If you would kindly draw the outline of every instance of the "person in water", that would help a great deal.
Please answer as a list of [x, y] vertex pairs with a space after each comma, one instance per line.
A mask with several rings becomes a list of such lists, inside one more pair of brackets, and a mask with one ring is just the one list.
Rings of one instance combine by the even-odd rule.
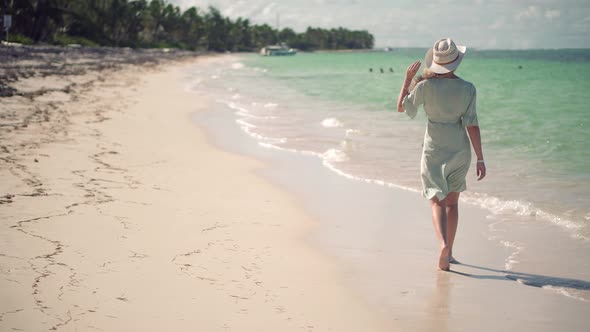
[[414, 80], [416, 74], [421, 65], [420, 61], [413, 62], [407, 69], [398, 99], [397, 108], [399, 112], [404, 112], [411, 118], [415, 118], [419, 106], [423, 105], [428, 121], [423, 147], [421, 162], [421, 177], [423, 188], [423, 195], [431, 201], [432, 220], [440, 246], [438, 269], [449, 271], [451, 263], [458, 263], [453, 256], [453, 246], [458, 224], [458, 204], [460, 193], [466, 189], [466, 177], [471, 161], [470, 141], [477, 157], [476, 172], [478, 181], [485, 177], [486, 172], [476, 111], [476, 89], [473, 84], [456, 76], [455, 72], [465, 55], [466, 47], [457, 45], [449, 37], [438, 40], [426, 54], [423, 75]]

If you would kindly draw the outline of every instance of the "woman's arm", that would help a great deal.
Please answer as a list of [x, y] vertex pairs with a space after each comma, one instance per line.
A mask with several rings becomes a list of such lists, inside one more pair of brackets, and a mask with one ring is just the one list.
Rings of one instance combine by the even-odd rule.
[[482, 179], [486, 176], [486, 170], [481, 143], [481, 139], [479, 126], [467, 126], [467, 131], [474, 150], [476, 154], [477, 158], [476, 169], [477, 173], [478, 181]]
[[399, 96], [398, 98], [397, 107], [398, 112], [404, 112], [403, 105], [402, 107], [403, 100], [408, 93], [409, 93], [408, 88], [410, 85], [413, 78], [416, 74], [421, 64], [420, 61], [416, 61], [413, 63], [408, 67], [406, 72], [404, 81], [403, 81]]

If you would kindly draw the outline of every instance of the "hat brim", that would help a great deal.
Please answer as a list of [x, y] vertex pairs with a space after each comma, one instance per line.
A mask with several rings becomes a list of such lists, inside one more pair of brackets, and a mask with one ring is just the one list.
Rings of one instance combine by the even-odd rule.
[[426, 67], [431, 71], [437, 74], [445, 74], [450, 72], [456, 70], [463, 59], [465, 55], [466, 51], [466, 46], [457, 46], [458, 52], [459, 50], [459, 55], [456, 60], [450, 63], [442, 65], [438, 64], [433, 61], [433, 50], [431, 47], [426, 53], [424, 62]]

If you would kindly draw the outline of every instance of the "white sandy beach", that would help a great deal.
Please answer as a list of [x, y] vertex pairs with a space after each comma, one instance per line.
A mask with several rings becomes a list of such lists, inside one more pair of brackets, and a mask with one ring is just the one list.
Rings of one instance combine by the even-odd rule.
[[[323, 167], [318, 159], [260, 148], [237, 128], [230, 113], [218, 113], [215, 101], [204, 93], [186, 91], [186, 72], [194, 67], [232, 63], [232, 56], [217, 56], [164, 65], [152, 70], [133, 65], [119, 71], [93, 72], [67, 79], [80, 82], [67, 93], [56, 91], [32, 97], [13, 96], [2, 101], [0, 112], [13, 116], [2, 118], [0, 225], [0, 330], [5, 331], [402, 331], [583, 331], [587, 325], [587, 303], [538, 287], [523, 286], [522, 280], [554, 277], [540, 287], [570, 282], [583, 292], [588, 282], [568, 279], [566, 270], [511, 271], [511, 280], [503, 269], [512, 248], [500, 248], [483, 233], [488, 225], [483, 210], [467, 206], [462, 211], [456, 253], [465, 264], [453, 266], [454, 274], [435, 270], [436, 243], [429, 219], [428, 203], [416, 193], [350, 180]], [[35, 78], [19, 82], [21, 90], [36, 84], [58, 86], [63, 78], [47, 77], [40, 81]], [[24, 119], [13, 115], [26, 108], [39, 109]]]
[[[297, 206], [293, 197], [252, 173], [262, 163], [212, 148], [189, 119], [192, 112], [208, 108], [205, 101], [182, 90], [178, 64], [161, 71], [143, 71], [135, 67], [108, 75], [102, 81], [68, 95], [57, 93], [38, 97], [50, 101], [60, 113], [48, 122], [31, 123], [25, 131], [16, 130], [4, 135], [10, 154], [0, 171], [3, 191], [11, 201], [0, 206], [0, 287], [3, 299], [0, 303], [0, 330], [57, 331], [289, 331], [293, 330], [340, 331], [380, 330], [380, 321], [341, 281], [339, 267], [307, 246], [301, 239], [315, 222]], [[5, 102], [1, 107], [17, 107]]]

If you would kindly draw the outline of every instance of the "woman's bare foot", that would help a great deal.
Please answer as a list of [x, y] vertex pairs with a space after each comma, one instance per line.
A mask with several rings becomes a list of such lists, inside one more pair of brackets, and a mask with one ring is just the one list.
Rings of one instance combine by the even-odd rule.
[[442, 247], [440, 252], [439, 259], [438, 268], [441, 270], [445, 271], [449, 271], [450, 267], [449, 254], [449, 248], [447, 247]]

